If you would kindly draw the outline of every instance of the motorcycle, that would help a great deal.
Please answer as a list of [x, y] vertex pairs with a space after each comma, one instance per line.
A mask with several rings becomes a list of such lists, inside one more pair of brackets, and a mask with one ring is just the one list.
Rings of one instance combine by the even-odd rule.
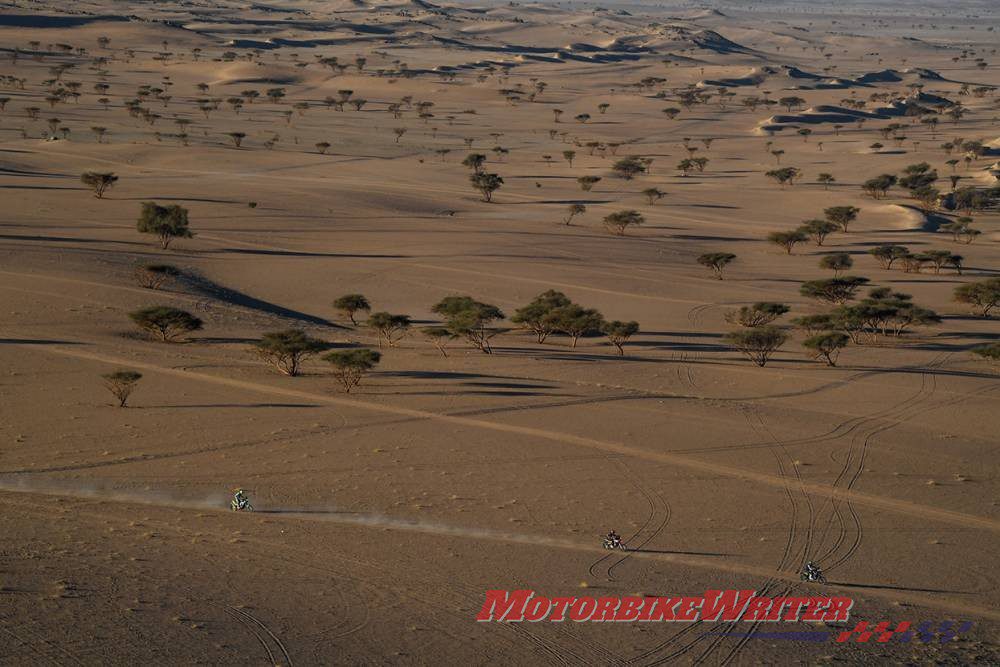
[[825, 575], [818, 569], [810, 569], [806, 568], [800, 575], [802, 581], [817, 583], [826, 583]]
[[248, 499], [244, 498], [234, 498], [231, 502], [231, 510], [235, 512], [244, 511], [252, 512], [254, 509], [252, 505]]
[[619, 539], [613, 539], [606, 537], [602, 539], [603, 548], [610, 550], [618, 549], [623, 551], [627, 551], [626, 545]]

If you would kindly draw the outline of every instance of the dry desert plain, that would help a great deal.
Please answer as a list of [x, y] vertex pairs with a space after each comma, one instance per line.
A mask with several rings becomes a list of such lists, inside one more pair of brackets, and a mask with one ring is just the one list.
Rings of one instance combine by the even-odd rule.
[[[548, 4], [437, 4], [425, 2], [14, 0], [0, 11], [0, 662], [13, 665], [186, 664], [998, 664], [1000, 643], [997, 321], [1000, 254], [998, 6], [993, 2]], [[840, 595], [855, 599], [852, 621], [972, 621], [973, 627], [947, 642], [841, 643], [767, 638], [766, 630], [838, 632], [832, 625], [741, 623], [742, 637], [721, 637], [716, 623], [475, 623], [487, 589], [521, 588], [552, 596], [697, 595], [707, 589], [750, 588], [772, 596]], [[120, 371], [142, 374], [121, 408], [103, 376]], [[267, 361], [293, 348], [307, 352], [295, 377]], [[166, 343], [148, 330], [165, 312], [186, 331]], [[257, 512], [230, 513], [229, 496], [245, 488]], [[349, 316], [333, 302], [354, 293], [371, 305]], [[827, 585], [799, 581], [808, 559], [824, 569]], [[601, 536], [613, 527], [631, 550], [602, 551]], [[353, 368], [363, 375], [348, 394], [342, 384]]]

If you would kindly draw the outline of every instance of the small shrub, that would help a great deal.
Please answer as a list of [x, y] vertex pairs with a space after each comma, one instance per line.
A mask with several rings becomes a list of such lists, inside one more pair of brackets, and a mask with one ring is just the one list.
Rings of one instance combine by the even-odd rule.
[[102, 375], [106, 387], [115, 397], [119, 403], [119, 407], [126, 407], [128, 399], [136, 387], [138, 381], [142, 378], [142, 374], [135, 371], [124, 370], [120, 370], [109, 374]]

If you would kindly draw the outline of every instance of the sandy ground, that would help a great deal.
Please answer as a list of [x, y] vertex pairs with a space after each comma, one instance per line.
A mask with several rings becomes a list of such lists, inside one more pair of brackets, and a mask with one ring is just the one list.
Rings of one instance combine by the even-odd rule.
[[[821, 9], [811, 2], [700, 6], [436, 5], [423, 2], [121, 3], [9, 3], [0, 13], [0, 98], [0, 314], [0, 661], [4, 664], [743, 664], [908, 663], [995, 664], [1000, 660], [997, 549], [1000, 545], [998, 372], [970, 350], [998, 338], [997, 323], [951, 300], [956, 285], [997, 276], [1000, 219], [995, 208], [975, 215], [980, 238], [966, 246], [935, 230], [956, 212], [923, 213], [900, 187], [875, 202], [858, 186], [868, 178], [926, 160], [948, 190], [945, 140], [979, 140], [995, 148], [956, 169], [963, 185], [990, 186], [1000, 128], [996, 93], [962, 90], [1000, 85], [992, 4], [909, 2]], [[707, 589], [748, 588], [774, 595], [838, 594], [855, 598], [854, 621], [974, 621], [956, 642], [863, 644], [768, 639], [763, 624], [744, 624], [748, 639], [719, 637], [717, 624], [475, 623], [487, 588], [532, 588], [545, 595], [696, 595]], [[415, 331], [384, 353], [379, 367], [349, 396], [340, 392], [326, 362], [312, 357], [300, 377], [283, 377], [248, 351], [265, 332], [296, 327], [341, 349], [377, 344], [371, 329], [352, 326], [331, 304], [340, 294], [363, 292], [377, 310], [409, 314], [419, 327], [440, 321], [430, 308], [445, 295], [467, 294], [511, 313], [548, 288], [641, 328], [620, 357], [603, 337], [535, 339], [506, 321], [490, 356], [456, 340], [445, 357]], [[790, 318], [824, 310], [799, 294], [800, 282], [831, 276], [817, 262], [825, 252], [850, 252], [858, 274], [940, 313], [941, 324], [845, 349], [836, 368], [809, 359]], [[787, 303], [789, 340], [762, 369], [725, 344], [726, 310], [760, 300]], [[963, 103], [969, 113], [931, 128], [869, 101], [864, 124], [820, 122], [828, 108], [882, 93], [903, 101], [916, 87], [925, 95]], [[862, 209], [849, 231], [785, 254], [764, 239], [841, 204]], [[151, 304], [183, 308], [205, 321], [185, 343], [162, 344], [137, 334], [126, 314]], [[962, 253], [963, 272], [883, 270], [866, 251], [885, 242]], [[143, 200], [187, 207], [195, 235], [163, 249], [134, 227]], [[479, 151], [505, 182], [490, 204], [479, 199], [460, 160]], [[144, 374], [126, 410], [114, 406], [100, 376], [124, 367]], [[138, 286], [132, 270], [142, 263], [170, 263], [184, 276], [158, 292]], [[601, 218], [621, 209], [639, 209], [647, 221], [620, 238], [605, 231]], [[713, 97], [670, 120], [662, 113], [689, 84]], [[609, 168], [627, 154], [652, 159], [648, 173], [626, 182]], [[114, 172], [121, 180], [99, 200], [79, 180], [84, 171]], [[720, 282], [694, 260], [717, 250], [738, 255]], [[281, 86], [287, 95], [278, 105], [261, 96], [235, 113], [227, 98]], [[772, 150], [804, 176], [783, 189], [763, 174], [777, 166]], [[743, 97], [803, 97], [801, 109], [747, 108]], [[710, 161], [703, 172], [679, 173], [686, 140]], [[248, 489], [256, 514], [228, 513], [228, 496], [236, 485]], [[143, 98], [152, 124], [124, 109], [142, 85], [166, 91]], [[825, 568], [827, 587], [800, 583], [798, 572], [810, 558]], [[609, 556], [599, 538], [614, 527], [634, 550]], [[343, 89], [368, 103], [338, 111], [322, 102]], [[45, 100], [65, 82], [80, 82], [78, 99]], [[899, 146], [878, 132], [892, 121], [905, 124]], [[568, 226], [561, 223], [573, 202], [588, 208]], [[652, 186], [668, 193], [652, 206], [640, 192]], [[584, 174], [603, 178], [589, 193], [575, 183]], [[838, 631], [835, 627], [792, 623], [779, 629]], [[837, 178], [827, 189], [815, 181], [823, 171]], [[197, 99], [222, 100], [204, 114]], [[622, 146], [590, 151], [588, 141]], [[318, 62], [333, 55], [343, 72]], [[401, 119], [386, 111], [403, 100]], [[240, 149], [226, 134], [245, 133]]]

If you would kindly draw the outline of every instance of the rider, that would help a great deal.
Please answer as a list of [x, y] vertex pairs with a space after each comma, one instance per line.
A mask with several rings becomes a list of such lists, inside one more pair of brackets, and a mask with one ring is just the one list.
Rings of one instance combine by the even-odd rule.
[[811, 579], [815, 578], [821, 574], [819, 566], [813, 561], [810, 561], [806, 563], [804, 570], [805, 574]]
[[247, 503], [247, 499], [242, 488], [236, 488], [233, 500], [237, 508], [241, 508]]
[[616, 546], [621, 542], [621, 538], [612, 528], [609, 532], [605, 539], [606, 541], [615, 546]]

